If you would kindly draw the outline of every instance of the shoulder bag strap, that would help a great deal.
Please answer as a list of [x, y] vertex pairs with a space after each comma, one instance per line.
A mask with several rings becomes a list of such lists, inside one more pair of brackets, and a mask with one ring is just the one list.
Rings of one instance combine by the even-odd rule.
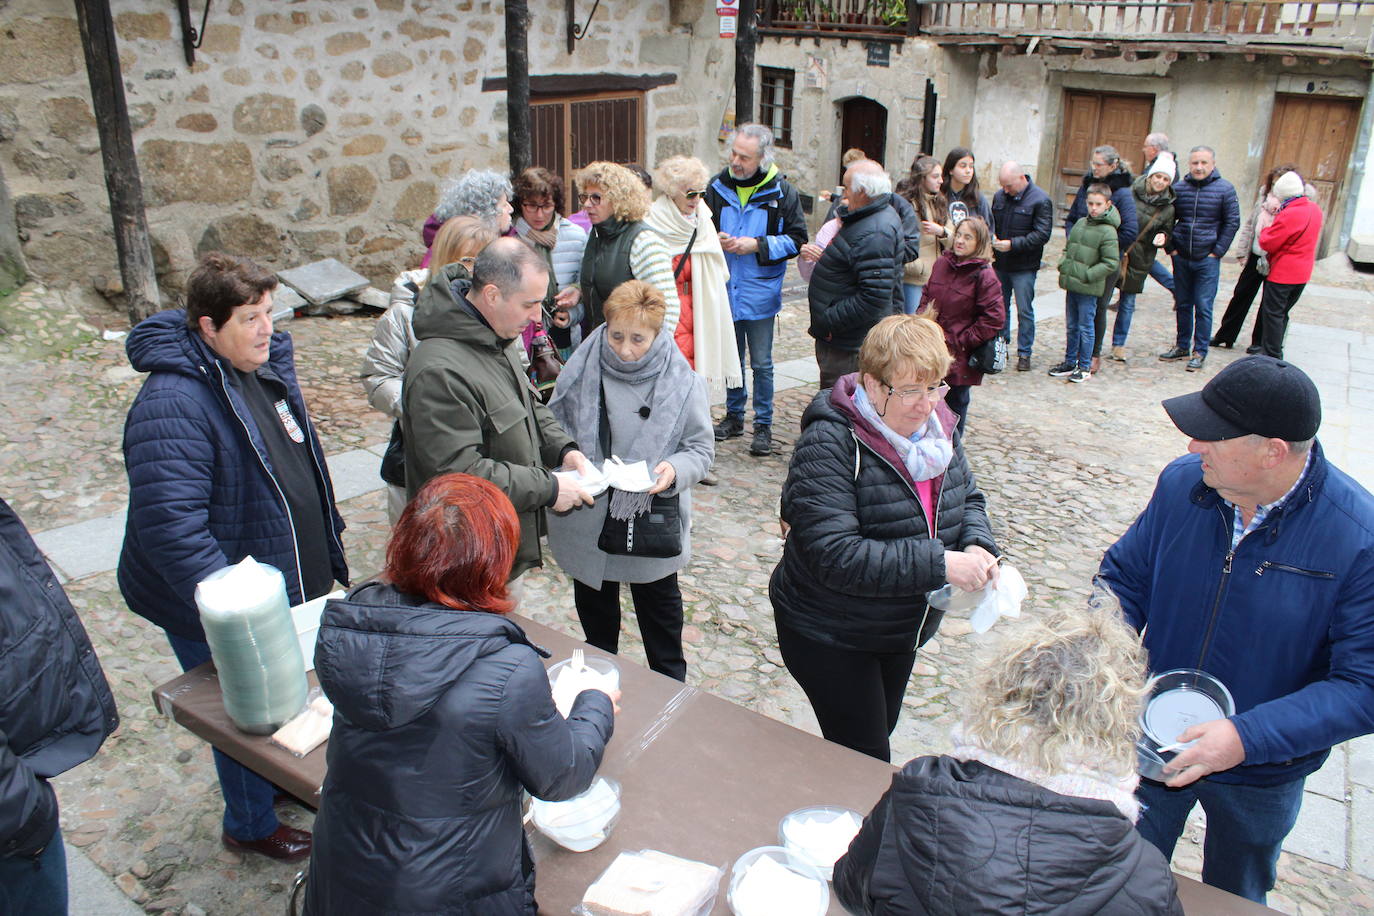
[[[686, 247], [676, 267], [673, 272], [673, 279], [676, 282], [680, 274], [687, 259], [690, 255], [700, 226], [694, 226]], [[603, 409], [604, 407], [604, 393], [603, 395]]]

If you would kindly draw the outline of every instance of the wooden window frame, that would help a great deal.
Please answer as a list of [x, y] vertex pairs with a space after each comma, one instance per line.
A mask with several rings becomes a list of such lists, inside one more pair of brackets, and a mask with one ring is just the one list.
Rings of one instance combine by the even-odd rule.
[[[791, 148], [793, 144], [793, 111], [795, 96], [795, 71], [787, 68], [760, 67], [759, 121], [773, 131], [776, 147]], [[776, 92], [781, 92], [784, 101], [779, 105], [775, 100]]]
[[[543, 95], [531, 98], [531, 108], [552, 105], [562, 105], [565, 137], [571, 137], [572, 106], [577, 103], [592, 101], [631, 101], [635, 103], [640, 130], [635, 140], [641, 163], [645, 150], [645, 134], [646, 92], [636, 89], [618, 89], [553, 96]], [[570, 211], [575, 208], [573, 175], [574, 171], [572, 143], [563, 143], [563, 153], [559, 173], [564, 179], [567, 198], [566, 205]]]

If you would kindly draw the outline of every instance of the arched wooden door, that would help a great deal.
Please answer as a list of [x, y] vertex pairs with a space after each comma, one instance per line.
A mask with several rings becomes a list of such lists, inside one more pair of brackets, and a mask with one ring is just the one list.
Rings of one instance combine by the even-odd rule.
[[869, 98], [855, 97], [842, 102], [842, 122], [840, 154], [851, 148], [862, 148], [867, 158], [884, 163], [888, 111], [885, 106]]

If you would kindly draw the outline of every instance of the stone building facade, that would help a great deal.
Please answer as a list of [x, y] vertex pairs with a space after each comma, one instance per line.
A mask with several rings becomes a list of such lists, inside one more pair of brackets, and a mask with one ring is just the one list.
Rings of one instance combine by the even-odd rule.
[[[159, 281], [174, 295], [200, 251], [233, 249], [279, 269], [322, 257], [338, 257], [382, 285], [424, 254], [419, 232], [447, 179], [470, 167], [506, 168], [504, 8], [491, 0], [238, 0], [214, 4], [194, 65], [186, 66], [176, 5], [164, 0], [120, 0], [114, 18]], [[1009, 32], [979, 37], [889, 32], [878, 41], [765, 28], [756, 55], [765, 114], [790, 130], [778, 162], [809, 203], [839, 180], [839, 154], [858, 132], [878, 130], [882, 159], [896, 178], [927, 141], [939, 156], [955, 144], [973, 147], [983, 188], [993, 191], [999, 161], [1015, 157], [1057, 196], [1074, 179], [1069, 106], [1074, 97], [1129, 98], [1148, 105], [1142, 126], [1169, 133], [1177, 150], [1202, 142], [1216, 147], [1222, 172], [1236, 183], [1247, 211], [1260, 180], [1276, 106], [1303, 97], [1350, 102], [1359, 118], [1360, 139], [1334, 168], [1328, 221], [1338, 236], [1356, 216], [1349, 199], [1374, 193], [1374, 182], [1360, 182], [1369, 150], [1369, 55], [1223, 54], [1135, 51], [1129, 40], [1111, 44], [1107, 54], [1073, 53]], [[721, 130], [733, 113], [733, 40], [720, 37], [715, 5], [707, 0], [602, 1], [570, 52], [563, 0], [532, 0], [528, 44], [536, 117], [536, 152], [567, 164], [617, 131], [647, 166], [673, 153], [694, 153], [715, 170], [725, 157]], [[99, 146], [76, 21], [70, 0], [12, 0], [0, 4], [0, 181], [6, 183], [28, 272], [47, 283], [118, 284]], [[579, 25], [594, 8], [588, 1], [573, 7]], [[826, 208], [812, 208], [814, 229]]]

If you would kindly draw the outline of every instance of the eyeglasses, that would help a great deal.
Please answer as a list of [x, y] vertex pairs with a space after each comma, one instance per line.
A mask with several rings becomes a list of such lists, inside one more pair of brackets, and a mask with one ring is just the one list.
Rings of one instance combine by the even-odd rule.
[[548, 201], [543, 203], [527, 202], [521, 202], [522, 209], [527, 209], [535, 211], [541, 211], [552, 210], [556, 207], [552, 201]]
[[476, 256], [467, 256], [465, 257], [460, 257], [457, 262], [470, 267], [475, 265]]
[[689, 200], [696, 199], [704, 196], [706, 192], [705, 190], [688, 190], [684, 192], [685, 198]]
[[578, 202], [582, 204], [590, 203], [594, 205], [599, 205], [603, 199], [601, 194], [595, 193], [591, 194], [578, 194]]
[[932, 402], [937, 402], [945, 398], [951, 388], [948, 384], [942, 383], [934, 386], [916, 386], [898, 390], [890, 385], [886, 385], [889, 398], [895, 397], [908, 406], [913, 404], [923, 397]]

